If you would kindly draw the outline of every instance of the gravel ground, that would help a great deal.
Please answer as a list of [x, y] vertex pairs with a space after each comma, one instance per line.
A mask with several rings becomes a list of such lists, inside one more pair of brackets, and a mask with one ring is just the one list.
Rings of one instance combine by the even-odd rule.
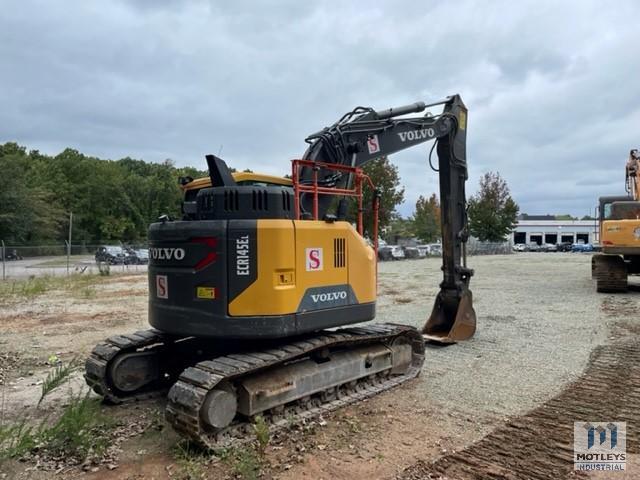
[[[596, 294], [590, 276], [590, 255], [557, 253], [523, 253], [511, 255], [470, 257], [468, 265], [476, 270], [471, 284], [478, 321], [476, 335], [472, 340], [452, 346], [428, 348], [424, 369], [419, 381], [427, 404], [441, 404], [445, 410], [454, 409], [471, 415], [508, 416], [523, 413], [558, 393], [565, 384], [577, 378], [584, 369], [594, 346], [607, 342], [608, 326], [613, 319], [610, 309], [602, 308], [603, 302], [622, 301], [625, 297]], [[378, 311], [379, 320], [411, 324], [421, 328], [428, 316], [436, 295], [441, 274], [439, 259], [380, 263], [380, 288], [382, 295]]]
[[[590, 255], [554, 253], [523, 253], [514, 255], [469, 257], [469, 266], [477, 271], [471, 283], [478, 320], [477, 334], [471, 340], [447, 347], [428, 346], [423, 373], [418, 379], [361, 404], [338, 411], [326, 419], [328, 424], [314, 434], [291, 438], [267, 453], [273, 479], [319, 478], [348, 479], [390, 478], [416, 462], [429, 462], [465, 448], [504, 425], [506, 419], [522, 416], [559, 394], [586, 369], [592, 351], [602, 345], [610, 345], [613, 326], [623, 321], [638, 322], [640, 299], [638, 278], [634, 280], [635, 290], [623, 295], [597, 295], [590, 277]], [[38, 380], [47, 375], [42, 363], [53, 351], [66, 359], [85, 356], [92, 346], [106, 336], [143, 329], [147, 320], [146, 274], [101, 277], [87, 297], [81, 292], [52, 291], [27, 301], [0, 301], [0, 354], [5, 412], [11, 417], [33, 407], [39, 393]], [[430, 313], [441, 278], [439, 258], [380, 263], [378, 314], [376, 321], [405, 323], [421, 327]], [[100, 471], [95, 478], [169, 478], [167, 473], [175, 461], [171, 452], [177, 436], [169, 432], [145, 439], [133, 438], [121, 455], [119, 468], [112, 472]], [[159, 408], [158, 404], [144, 404], [106, 409], [114, 415], [128, 416], [153, 415]], [[56, 410], [64, 399], [50, 398], [48, 410]], [[225, 478], [225, 470], [211, 469], [209, 478]], [[83, 478], [83, 472], [73, 471], [58, 478]], [[46, 471], [40, 476], [25, 473], [18, 478], [49, 478]], [[75, 381], [79, 387], [83, 383], [79, 374]], [[25, 367], [34, 373], [23, 377]], [[16, 463], [16, 473], [25, 467]]]

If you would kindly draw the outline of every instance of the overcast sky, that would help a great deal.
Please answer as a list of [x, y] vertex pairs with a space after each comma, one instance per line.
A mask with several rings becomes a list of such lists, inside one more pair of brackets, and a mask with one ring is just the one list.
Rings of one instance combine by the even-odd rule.
[[[468, 159], [470, 170], [469, 192], [475, 191], [482, 172], [500, 171], [524, 213], [570, 213], [581, 216], [593, 211], [597, 195], [623, 193], [624, 163], [631, 147], [640, 147], [640, 2], [411, 1], [307, 2], [297, 0], [277, 2], [137, 1], [55, 1], [3, 0], [0, 18], [0, 142], [13, 141], [54, 155], [68, 146], [102, 158], [134, 157], [157, 162], [171, 157], [178, 165], [205, 166], [204, 154], [217, 152], [233, 167], [277, 174], [289, 172], [289, 160], [303, 155], [305, 136], [326, 126], [357, 105], [385, 108], [423, 100], [429, 102], [459, 92], [469, 108]], [[391, 158], [399, 167], [407, 201], [400, 212], [410, 215], [418, 195], [437, 191], [437, 177], [425, 164], [429, 145], [421, 145]]]

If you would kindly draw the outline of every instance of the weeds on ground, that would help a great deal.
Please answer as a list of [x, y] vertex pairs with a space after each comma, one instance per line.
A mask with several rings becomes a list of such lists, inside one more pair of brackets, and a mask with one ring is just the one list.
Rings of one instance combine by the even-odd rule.
[[[55, 421], [49, 423], [49, 417], [45, 417], [37, 427], [28, 424], [26, 419], [14, 425], [6, 425], [0, 422], [0, 460], [23, 457], [36, 450], [40, 456], [63, 457], [81, 461], [93, 454], [98, 455], [104, 452], [107, 445], [107, 435], [109, 424], [106, 417], [101, 413], [100, 400], [90, 398], [88, 394], [75, 394], [70, 391], [67, 405]], [[39, 405], [48, 394], [68, 382], [77, 364], [73, 361], [66, 365], [59, 365], [50, 372], [43, 384]]]
[[258, 480], [262, 466], [262, 460], [253, 448], [250, 447], [245, 449], [237, 451], [234, 457], [233, 470], [235, 474], [246, 480]]
[[38, 402], [37, 406], [39, 406], [46, 396], [60, 386], [68, 381], [73, 373], [78, 367], [77, 360], [74, 359], [66, 365], [62, 364], [57, 365], [54, 369], [49, 372], [46, 378], [43, 382], [42, 387], [41, 396]]
[[182, 440], [175, 445], [174, 452], [174, 457], [179, 470], [177, 478], [181, 480], [198, 480], [206, 478], [206, 469], [205, 465], [208, 458], [206, 451], [186, 440]]
[[269, 427], [267, 423], [261, 415], [257, 415], [255, 419], [253, 426], [254, 432], [257, 440], [258, 452], [262, 458], [264, 455], [265, 451], [268, 444], [270, 440], [270, 436]]
[[37, 444], [38, 431], [36, 432], [33, 426], [28, 426], [24, 420], [18, 424], [9, 426], [0, 425], [0, 461], [10, 458], [21, 457], [33, 449]]
[[16, 280], [0, 283], [0, 300], [6, 300], [10, 298], [15, 298], [22, 299], [26, 298], [30, 299], [52, 290], [65, 290], [79, 297], [88, 298], [92, 298], [95, 294], [94, 285], [100, 281], [100, 275], [90, 275], [74, 274], [69, 276], [47, 276], [31, 277], [27, 279]]
[[259, 478], [263, 464], [263, 460], [252, 444], [244, 448], [235, 448], [227, 449], [219, 453], [220, 458], [230, 467], [234, 476], [246, 480], [255, 480]]
[[92, 287], [87, 286], [81, 290], [81, 297], [87, 299], [93, 298], [96, 296], [96, 292], [94, 288]]
[[107, 447], [107, 439], [105, 435], [105, 430], [108, 425], [106, 417], [101, 413], [100, 399], [90, 398], [88, 392], [83, 395], [71, 395], [69, 404], [64, 410], [62, 414], [53, 425], [42, 430], [39, 436], [41, 442], [40, 451], [56, 456], [62, 456], [71, 457], [81, 461], [91, 454], [101, 455]]
[[257, 441], [243, 448], [236, 448], [226, 449], [218, 453], [219, 457], [228, 464], [235, 476], [247, 480], [256, 480], [261, 476], [261, 472], [265, 464], [265, 452], [271, 438], [268, 424], [262, 416], [259, 415], [254, 418], [253, 431]]

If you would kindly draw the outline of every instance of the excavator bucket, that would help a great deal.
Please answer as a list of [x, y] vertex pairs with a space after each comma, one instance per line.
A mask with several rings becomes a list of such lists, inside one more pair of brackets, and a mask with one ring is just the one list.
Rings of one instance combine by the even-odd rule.
[[425, 341], [443, 344], [450, 344], [469, 339], [474, 335], [476, 328], [476, 314], [472, 304], [472, 294], [470, 290], [465, 290], [458, 298], [447, 295], [442, 290], [437, 297], [431, 315], [422, 330], [423, 337]]

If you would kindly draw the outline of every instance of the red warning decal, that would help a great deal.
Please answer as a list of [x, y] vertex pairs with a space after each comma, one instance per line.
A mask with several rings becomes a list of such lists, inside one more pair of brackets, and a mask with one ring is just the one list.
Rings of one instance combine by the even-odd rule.
[[323, 271], [323, 248], [306, 248], [306, 271]]
[[168, 299], [168, 283], [166, 275], [156, 275], [156, 294], [158, 298], [164, 299]]
[[378, 135], [373, 135], [369, 136], [367, 141], [368, 149], [369, 154], [372, 154], [380, 152], [380, 147], [378, 137]]

